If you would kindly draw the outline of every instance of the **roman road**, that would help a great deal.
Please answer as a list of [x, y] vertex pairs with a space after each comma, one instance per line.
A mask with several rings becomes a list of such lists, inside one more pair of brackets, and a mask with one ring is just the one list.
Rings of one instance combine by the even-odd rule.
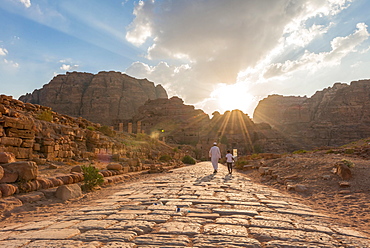
[[66, 208], [57, 215], [47, 219], [13, 224], [0, 229], [0, 248], [17, 247], [111, 247], [267, 247], [370, 247], [370, 237], [366, 234], [338, 224], [334, 219], [305, 205], [288, 195], [262, 185], [256, 184], [246, 177], [236, 172], [228, 176], [226, 167], [220, 165], [219, 172], [214, 175], [210, 162], [203, 162], [195, 165], [179, 168], [142, 181], [120, 184], [117, 192], [103, 199], [96, 200], [92, 204], [77, 208]]

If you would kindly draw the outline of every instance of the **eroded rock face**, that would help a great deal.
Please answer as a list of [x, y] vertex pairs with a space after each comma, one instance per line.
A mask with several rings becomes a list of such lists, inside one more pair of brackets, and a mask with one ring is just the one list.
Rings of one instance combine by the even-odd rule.
[[44, 85], [42, 89], [35, 90], [32, 94], [27, 94], [20, 97], [21, 101], [50, 107], [56, 112], [75, 117], [82, 117], [93, 122], [100, 123], [104, 125], [112, 125], [113, 120], [131, 118], [137, 113], [137, 109], [149, 99], [168, 98], [167, 93], [161, 85], [154, 86], [154, 83], [144, 79], [137, 79], [118, 72], [100, 72], [96, 75], [89, 73], [74, 72], [68, 73], [65, 75], [58, 75], [51, 80], [48, 84]]
[[370, 80], [361, 80], [359, 81], [354, 81], [349, 85], [341, 83], [337, 83], [330, 87], [321, 91], [317, 91], [311, 98], [303, 97], [287, 97], [275, 95], [270, 96], [260, 101], [254, 113], [253, 118], [254, 122], [264, 122], [268, 123], [289, 138], [290, 142], [298, 149], [310, 149], [323, 146], [339, 146], [360, 139], [370, 137]]

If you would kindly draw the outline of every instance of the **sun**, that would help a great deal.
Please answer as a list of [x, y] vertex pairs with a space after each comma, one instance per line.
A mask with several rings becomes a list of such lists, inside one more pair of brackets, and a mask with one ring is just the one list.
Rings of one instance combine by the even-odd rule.
[[228, 85], [223, 84], [212, 93], [213, 97], [216, 98], [220, 110], [224, 112], [228, 110], [232, 111], [233, 110], [238, 109], [244, 112], [249, 112], [250, 108], [253, 101], [253, 96], [248, 93], [245, 85], [236, 83], [238, 84]]

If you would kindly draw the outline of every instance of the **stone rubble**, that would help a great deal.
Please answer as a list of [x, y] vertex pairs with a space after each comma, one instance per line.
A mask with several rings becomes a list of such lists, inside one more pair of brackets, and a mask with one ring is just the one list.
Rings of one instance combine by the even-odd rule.
[[0, 229], [0, 247], [137, 247], [300, 247], [370, 247], [370, 236], [352, 228], [338, 224], [336, 219], [300, 203], [290, 196], [265, 186], [254, 183], [246, 177], [236, 172], [232, 175], [228, 175], [224, 166], [220, 166], [218, 173], [214, 174], [210, 162], [203, 162], [192, 166], [188, 166], [172, 170], [172, 173], [161, 174], [148, 180], [118, 185], [119, 191], [109, 197], [97, 200], [92, 204], [77, 208], [66, 208], [57, 215], [46, 220], [37, 220], [33, 222], [11, 224]]

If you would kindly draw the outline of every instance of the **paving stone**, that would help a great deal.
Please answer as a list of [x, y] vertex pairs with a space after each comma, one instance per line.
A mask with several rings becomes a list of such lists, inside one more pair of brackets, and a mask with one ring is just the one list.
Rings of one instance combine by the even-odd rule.
[[91, 230], [86, 232], [79, 235], [73, 237], [74, 240], [87, 241], [98, 241], [106, 243], [109, 242], [124, 242], [131, 241], [131, 240], [138, 235], [134, 232], [130, 231], [114, 230]]
[[180, 221], [178, 222], [195, 223], [201, 224], [203, 225], [207, 223], [214, 223], [214, 220], [212, 219], [203, 218], [193, 217], [178, 216], [174, 216], [172, 220], [175, 222], [176, 222]]
[[188, 236], [182, 235], [175, 235], [155, 234], [145, 234], [147, 235], [143, 235], [139, 236], [132, 241], [141, 247], [144, 247], [140, 245], [150, 245], [154, 247], [166, 247], [164, 246], [171, 247], [176, 247], [176, 246], [180, 247], [184, 247], [189, 246], [190, 242]]
[[57, 222], [47, 227], [47, 229], [61, 229], [68, 228], [81, 222], [81, 220], [70, 220], [68, 221], [63, 221]]
[[136, 244], [135, 243], [119, 242], [108, 242], [108, 243], [100, 247], [103, 248], [132, 248], [136, 247]]
[[42, 229], [55, 223], [55, 221], [51, 221], [45, 220], [47, 221], [31, 222], [14, 230], [19, 231], [24, 231], [37, 230]]
[[158, 223], [163, 223], [167, 221], [171, 218], [171, 215], [167, 215], [155, 214], [154, 215], [150, 214], [148, 215], [141, 215], [136, 218], [136, 220], [147, 221]]
[[151, 232], [156, 223], [154, 222], [145, 221], [137, 220], [129, 220], [127, 221], [122, 221], [106, 228], [108, 230], [124, 230], [133, 231], [137, 233], [139, 235]]
[[187, 213], [186, 216], [189, 217], [203, 218], [210, 219], [215, 219], [219, 217], [220, 215], [216, 213], [195, 213], [189, 212], [191, 213]]
[[219, 235], [207, 235], [199, 234], [201, 235], [196, 235], [193, 240], [193, 245], [199, 247], [207, 248], [222, 247], [234, 248], [235, 247], [242, 247], [257, 248], [262, 247], [260, 242], [254, 239], [246, 237], [235, 236]]
[[85, 243], [81, 241], [65, 240], [38, 240], [31, 242], [23, 247], [26, 248], [46, 248], [44, 247], [51, 248], [94, 248], [101, 247], [101, 242], [97, 242]]
[[203, 233], [205, 234], [218, 235], [225, 235], [240, 236], [244, 237], [248, 236], [247, 229], [243, 226], [236, 225], [212, 224], [206, 224], [203, 229], [204, 229]]
[[333, 239], [330, 235], [324, 233], [316, 232], [307, 232], [300, 230], [273, 229], [254, 227], [248, 228], [250, 234], [255, 238], [261, 242], [267, 242], [273, 240], [282, 240], [294, 242], [320, 242], [320, 240], [322, 244], [327, 244], [338, 245], [339, 243]]
[[[288, 241], [278, 240], [273, 240], [273, 241], [266, 242], [264, 247], [267, 248], [305, 248], [310, 247], [314, 248], [318, 247], [323, 248], [331, 248], [333, 247], [332, 244], [315, 243], [301, 242]], [[337, 247], [341, 247], [343, 246], [339, 246]]]
[[28, 240], [27, 239], [23, 240], [14, 240], [0, 241], [0, 247], [3, 248], [17, 248], [22, 247], [30, 242], [32, 240]]
[[[105, 218], [108, 220], [118, 220], [116, 221], [126, 220], [135, 219], [138, 215], [135, 214], [112, 214], [114, 215], [109, 215], [109, 216]], [[142, 215], [139, 215], [139, 216], [143, 216]], [[145, 216], [147, 215], [143, 215], [144, 217]]]
[[151, 210], [140, 210], [128, 209], [126, 210], [122, 210], [117, 213], [118, 214], [130, 214], [143, 215], [151, 213]]
[[64, 220], [63, 221], [75, 220], [77, 219], [81, 221], [84, 220], [101, 220], [107, 218], [108, 215], [96, 214], [97, 215], [87, 214], [82, 214], [84, 215], [67, 216], [60, 220]]
[[257, 211], [253, 211], [237, 209], [223, 209], [219, 208], [217, 209], [213, 209], [212, 211], [221, 215], [243, 215], [254, 216], [258, 215], [258, 213]]
[[88, 230], [105, 229], [106, 229], [113, 225], [117, 223], [119, 221], [113, 220], [85, 220], [77, 224], [71, 227], [76, 228], [77, 228], [84, 231]]
[[235, 217], [227, 217], [217, 218], [215, 222], [216, 224], [233, 225], [249, 226], [250, 224], [250, 220], [244, 216], [243, 216], [240, 218], [233, 216]]
[[293, 229], [295, 228], [292, 223], [287, 222], [283, 221], [268, 220], [260, 219], [251, 219], [250, 222], [250, 226], [253, 227], [271, 228], [286, 229]]
[[80, 231], [77, 229], [48, 229], [46, 230], [42, 230], [23, 232], [25, 233], [19, 233], [13, 236], [12, 234], [9, 238], [10, 239], [25, 239], [52, 240], [59, 240], [68, 239], [76, 235], [80, 234]]
[[165, 222], [167, 223], [160, 224], [158, 227], [158, 233], [170, 234], [185, 235], [192, 235], [200, 233], [200, 231], [201, 225], [197, 223], [174, 222]]

